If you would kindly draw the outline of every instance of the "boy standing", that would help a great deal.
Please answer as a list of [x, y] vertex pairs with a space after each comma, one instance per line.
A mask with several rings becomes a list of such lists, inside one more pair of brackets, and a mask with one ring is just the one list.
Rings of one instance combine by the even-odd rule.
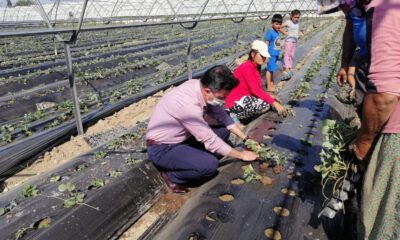
[[272, 92], [276, 92], [275, 87], [273, 84], [273, 73], [278, 69], [277, 62], [278, 58], [280, 54], [281, 45], [279, 35], [279, 31], [281, 27], [283, 20], [283, 19], [282, 15], [278, 14], [274, 14], [272, 18], [272, 25], [270, 29], [266, 32], [265, 37], [266, 44], [268, 45], [268, 51], [270, 55], [270, 57], [269, 61], [267, 65], [266, 71], [267, 91]]

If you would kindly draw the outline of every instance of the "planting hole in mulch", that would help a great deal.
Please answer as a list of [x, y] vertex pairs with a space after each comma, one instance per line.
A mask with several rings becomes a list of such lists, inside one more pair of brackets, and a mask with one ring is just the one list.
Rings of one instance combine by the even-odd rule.
[[260, 172], [266, 172], [268, 170], [269, 166], [269, 164], [264, 162], [262, 163], [260, 163], [259, 166]]
[[314, 113], [312, 116], [316, 117], [320, 117], [320, 114], [318, 113]]
[[240, 185], [244, 183], [245, 181], [243, 179], [239, 178], [235, 178], [231, 180], [231, 184], [236, 185]]
[[282, 216], [286, 217], [289, 216], [290, 213], [288, 209], [281, 207], [274, 207], [274, 209], [273, 209], [276, 214]]
[[226, 193], [219, 196], [219, 198], [220, 200], [225, 202], [229, 202], [234, 200], [234, 196], [232, 194]]
[[205, 240], [206, 238], [199, 233], [197, 232], [193, 232], [189, 234], [188, 239], [189, 240]]
[[34, 222], [32, 226], [32, 228], [37, 229], [45, 228], [49, 227], [49, 226], [51, 222], [51, 218], [50, 217], [47, 217], [40, 219]]
[[266, 134], [267, 135], [263, 135], [263, 140], [268, 140], [272, 138], [270, 135]]
[[316, 135], [314, 133], [308, 132], [304, 134], [306, 137], [310, 139], [314, 137]]
[[281, 235], [279, 231], [272, 228], [268, 228], [264, 230], [264, 235], [265, 233], [266, 237], [271, 238], [269, 239], [279, 240], [281, 239]]
[[217, 220], [213, 218], [208, 215], [206, 215], [205, 219], [208, 221], [214, 222]]
[[303, 149], [299, 149], [298, 151], [297, 149], [297, 153], [301, 155], [306, 156], [308, 155], [308, 152], [307, 151]]
[[272, 179], [267, 176], [262, 176], [261, 180], [260, 180], [261, 182], [264, 186], [271, 185], [273, 181], [272, 180]]
[[280, 190], [282, 191], [281, 192], [284, 194], [286, 194], [293, 197], [297, 195], [295, 191], [290, 189], [284, 188]]

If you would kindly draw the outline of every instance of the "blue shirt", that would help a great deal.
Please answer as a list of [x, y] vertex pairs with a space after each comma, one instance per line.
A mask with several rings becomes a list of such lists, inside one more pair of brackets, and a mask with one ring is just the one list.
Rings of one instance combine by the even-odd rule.
[[269, 41], [269, 45], [268, 50], [270, 55], [273, 56], [279, 56], [280, 54], [281, 45], [281, 41], [279, 37], [279, 32], [271, 28], [266, 32], [265, 36], [265, 40], [268, 41]]
[[354, 41], [357, 47], [357, 48], [356, 52], [359, 57], [367, 57], [368, 53], [366, 39], [366, 20], [365, 16], [361, 16], [359, 17], [354, 14], [353, 15], [353, 11], [350, 11], [347, 17], [347, 19], [351, 21], [353, 24], [353, 35]]

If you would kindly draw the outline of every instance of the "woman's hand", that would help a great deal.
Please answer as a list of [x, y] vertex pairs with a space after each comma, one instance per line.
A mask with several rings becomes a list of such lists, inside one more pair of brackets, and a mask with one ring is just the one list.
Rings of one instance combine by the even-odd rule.
[[273, 109], [278, 113], [278, 115], [285, 117], [286, 117], [287, 112], [286, 111], [286, 110], [279, 102], [275, 101], [272, 105]]
[[251, 151], [243, 151], [241, 152], [241, 156], [240, 158], [244, 161], [252, 161], [256, 160], [259, 156], [258, 154]]

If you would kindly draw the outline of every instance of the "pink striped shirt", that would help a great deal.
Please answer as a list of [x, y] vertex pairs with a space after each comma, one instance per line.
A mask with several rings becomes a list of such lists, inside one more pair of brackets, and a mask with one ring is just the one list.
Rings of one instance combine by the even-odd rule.
[[[390, 1], [386, 0], [374, 0], [368, 5], [368, 9], [374, 7], [374, 10], [372, 22], [371, 45], [371, 61], [369, 77], [370, 81], [373, 82], [377, 89], [377, 92], [384, 93], [388, 93], [400, 97], [400, 28], [400, 0], [394, 0]], [[382, 132], [385, 133], [400, 133], [400, 101], [391, 115]]]
[[211, 152], [220, 154], [225, 156], [230, 152], [232, 148], [215, 134], [203, 117], [206, 114], [216, 119], [230, 129], [234, 126], [234, 121], [225, 111], [222, 107], [207, 105], [201, 92], [201, 82], [197, 79], [193, 79], [187, 81], [169, 92], [161, 99], [153, 111], [149, 121], [146, 137], [147, 140], [153, 140], [158, 144], [178, 144], [193, 136], [200, 142], [204, 143], [206, 149]]

